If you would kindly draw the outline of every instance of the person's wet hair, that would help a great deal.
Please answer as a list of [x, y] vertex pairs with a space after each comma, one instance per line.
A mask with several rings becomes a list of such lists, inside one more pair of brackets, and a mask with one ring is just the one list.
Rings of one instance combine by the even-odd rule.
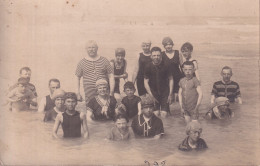
[[169, 42], [171, 45], [175, 45], [174, 44], [171, 38], [169, 37], [164, 37], [162, 41], [162, 45], [165, 47]]
[[65, 101], [67, 99], [73, 99], [77, 101], [77, 97], [76, 93], [72, 92], [68, 92], [66, 93], [65, 93], [64, 97]]
[[22, 71], [30, 71], [32, 70], [28, 67], [22, 67], [19, 72], [21, 75], [22, 73]]
[[116, 115], [114, 119], [114, 123], [115, 122], [119, 119], [126, 119], [126, 120], [128, 124], [129, 120], [126, 115], [127, 114], [121, 113], [117, 115]]
[[184, 66], [185, 65], [193, 66], [194, 69], [194, 65], [192, 61], [185, 61], [182, 65], [182, 69]]
[[222, 72], [224, 71], [222, 70], [229, 69], [231, 72], [232, 75], [232, 68], [228, 66], [224, 66], [221, 71]]
[[187, 42], [183, 44], [181, 48], [181, 51], [190, 50], [188, 51], [193, 51], [193, 47], [191, 43]]
[[135, 91], [135, 87], [133, 83], [134, 82], [127, 81], [124, 85], [124, 90], [128, 89], [126, 88], [130, 89], [134, 89]]
[[153, 47], [151, 50], [151, 52], [153, 52], [157, 51], [161, 52], [161, 48], [157, 47]]
[[53, 78], [49, 80], [49, 86], [51, 82], [55, 82], [59, 83], [60, 86], [60, 81], [58, 79], [54, 78]]

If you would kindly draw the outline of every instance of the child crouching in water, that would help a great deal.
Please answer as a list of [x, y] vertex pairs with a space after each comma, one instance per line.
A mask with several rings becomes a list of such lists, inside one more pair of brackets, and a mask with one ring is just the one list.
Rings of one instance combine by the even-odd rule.
[[185, 77], [180, 80], [179, 85], [180, 86], [179, 93], [179, 101], [181, 109], [182, 114], [183, 113], [186, 123], [190, 122], [192, 118], [193, 119], [198, 119], [199, 115], [198, 109], [200, 105], [202, 100], [202, 96], [203, 96], [199, 80], [193, 75], [194, 71], [194, 65], [192, 62], [188, 61], [187, 61], [183, 63], [183, 71], [185, 75]]
[[115, 118], [115, 126], [111, 129], [109, 134], [108, 137], [109, 140], [117, 141], [124, 140], [129, 140], [135, 138], [135, 135], [131, 127], [130, 127], [126, 124], [129, 122], [127, 117], [123, 114], [118, 114]]
[[9, 92], [7, 96], [7, 100], [9, 105], [9, 110], [17, 111], [28, 110], [30, 107], [30, 105], [35, 106], [37, 106], [37, 103], [32, 100], [35, 98], [35, 97], [33, 93], [28, 87], [29, 80], [26, 78], [20, 77], [22, 78], [19, 78], [17, 83], [17, 87], [16, 87]]

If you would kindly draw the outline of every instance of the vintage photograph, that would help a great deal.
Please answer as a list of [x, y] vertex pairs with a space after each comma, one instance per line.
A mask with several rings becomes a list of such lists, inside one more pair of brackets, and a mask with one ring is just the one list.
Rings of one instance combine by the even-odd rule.
[[9, 165], [128, 165], [159, 166], [169, 165], [184, 166], [229, 165], [256, 166], [260, 165], [260, 120], [259, 105], [260, 101], [259, 66], [259, 0], [131, 0], [0, 0], [0, 153], [0, 166]]

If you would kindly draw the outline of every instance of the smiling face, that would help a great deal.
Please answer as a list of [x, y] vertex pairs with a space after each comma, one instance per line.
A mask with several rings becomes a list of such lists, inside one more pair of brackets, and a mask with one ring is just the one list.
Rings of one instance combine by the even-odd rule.
[[191, 65], [184, 65], [183, 67], [183, 71], [187, 79], [188, 78], [192, 78], [194, 71], [194, 67]]
[[77, 104], [77, 101], [75, 99], [71, 98], [68, 98], [66, 99], [64, 104], [67, 110], [70, 111], [74, 111]]
[[153, 51], [151, 55], [151, 58], [153, 62], [155, 65], [159, 65], [162, 61], [162, 56], [160, 51]]
[[102, 85], [98, 85], [97, 90], [98, 95], [103, 96], [104, 96], [108, 94], [108, 85], [106, 84], [100, 84]]
[[224, 82], [226, 83], [230, 82], [230, 78], [231, 80], [232, 73], [231, 69], [223, 69], [221, 73], [221, 75], [223, 79]]
[[121, 119], [117, 119], [115, 123], [116, 127], [118, 128], [120, 132], [122, 132], [126, 131], [127, 127], [127, 120], [124, 118], [119, 118]]
[[167, 53], [168, 52], [172, 52], [173, 48], [173, 44], [169, 43], [167, 43], [164, 47]]
[[117, 54], [116, 56], [116, 60], [119, 64], [120, 63], [124, 60], [125, 56], [122, 54]]
[[61, 109], [64, 105], [64, 101], [65, 103], [64, 98], [60, 97], [57, 97], [55, 100], [55, 106], [59, 109]]
[[150, 118], [152, 117], [154, 109], [154, 107], [147, 107], [142, 109], [142, 113], [143, 113], [145, 117]]
[[192, 51], [190, 51], [190, 50], [186, 48], [186, 49], [181, 50], [182, 54], [185, 59], [190, 59], [191, 57]]
[[197, 142], [200, 137], [201, 131], [194, 130], [190, 130], [189, 135], [190, 139], [194, 142]]
[[128, 98], [132, 98], [135, 92], [135, 89], [130, 88], [126, 88], [124, 91]]
[[95, 57], [97, 56], [98, 47], [95, 43], [91, 42], [87, 44], [86, 49], [89, 56], [94, 58]]
[[142, 46], [143, 52], [147, 54], [151, 52], [150, 51], [151, 43], [142, 43]]

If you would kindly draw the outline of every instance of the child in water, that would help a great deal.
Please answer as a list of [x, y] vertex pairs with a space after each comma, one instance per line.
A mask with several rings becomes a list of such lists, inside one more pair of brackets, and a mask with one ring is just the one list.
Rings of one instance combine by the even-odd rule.
[[52, 99], [54, 101], [55, 105], [55, 107], [51, 109], [46, 111], [45, 114], [44, 118], [44, 122], [49, 121], [55, 121], [57, 114], [60, 113], [64, 112], [65, 109], [64, 104], [65, 100], [64, 102], [64, 97], [66, 93], [66, 92], [60, 89], [57, 89], [53, 92]]
[[201, 137], [200, 139], [200, 135], [202, 131], [202, 129], [200, 124], [197, 120], [193, 120], [187, 125], [186, 130], [186, 134], [188, 135], [179, 146], [178, 149], [182, 151], [200, 150], [202, 150], [208, 148], [206, 143]]
[[194, 65], [194, 74], [192, 75], [196, 76], [199, 81], [200, 81], [200, 79], [198, 71], [198, 65], [197, 61], [192, 58], [193, 47], [191, 43], [187, 42], [183, 44], [181, 48], [181, 55], [183, 56], [180, 56], [180, 63], [182, 64], [187, 61], [189, 61], [193, 63]]
[[116, 99], [121, 100], [120, 91], [120, 79], [123, 78], [126, 83], [128, 76], [128, 75], [126, 71], [127, 63], [127, 61], [125, 59], [125, 49], [123, 48], [117, 48], [115, 51], [115, 59], [111, 60], [111, 65], [114, 69], [115, 87], [114, 91]]
[[36, 106], [38, 104], [32, 100], [35, 98], [35, 97], [33, 93], [28, 87], [28, 79], [22, 77], [20, 78], [19, 78], [15, 88], [10, 91], [7, 96], [7, 100], [9, 103], [9, 110], [17, 111], [28, 110], [30, 107], [30, 105]]
[[135, 135], [131, 127], [127, 126], [128, 120], [128, 118], [123, 114], [118, 114], [115, 118], [115, 126], [111, 129], [109, 134], [108, 137], [109, 140], [117, 141], [124, 140], [129, 140], [135, 138]]
[[234, 115], [233, 111], [229, 108], [229, 99], [225, 97], [219, 97], [215, 99], [215, 103], [214, 107], [209, 110], [206, 114], [205, 118], [208, 119], [228, 119], [234, 116]]
[[122, 100], [122, 105], [124, 106], [125, 110], [125, 112], [128, 118], [132, 118], [138, 114], [139, 116], [141, 113], [141, 98], [135, 95], [134, 94], [136, 90], [134, 84], [131, 82], [129, 81], [124, 84], [124, 91], [126, 95]]
[[194, 65], [192, 62], [188, 61], [187, 61], [183, 63], [183, 72], [184, 70], [185, 77], [180, 80], [179, 85], [180, 86], [179, 91], [179, 101], [181, 109], [181, 111], [184, 115], [184, 116], [186, 123], [190, 122], [192, 117], [192, 119], [198, 119], [199, 114], [198, 109], [201, 103], [202, 99], [202, 92], [199, 80], [195, 77], [193, 76], [194, 70]]

